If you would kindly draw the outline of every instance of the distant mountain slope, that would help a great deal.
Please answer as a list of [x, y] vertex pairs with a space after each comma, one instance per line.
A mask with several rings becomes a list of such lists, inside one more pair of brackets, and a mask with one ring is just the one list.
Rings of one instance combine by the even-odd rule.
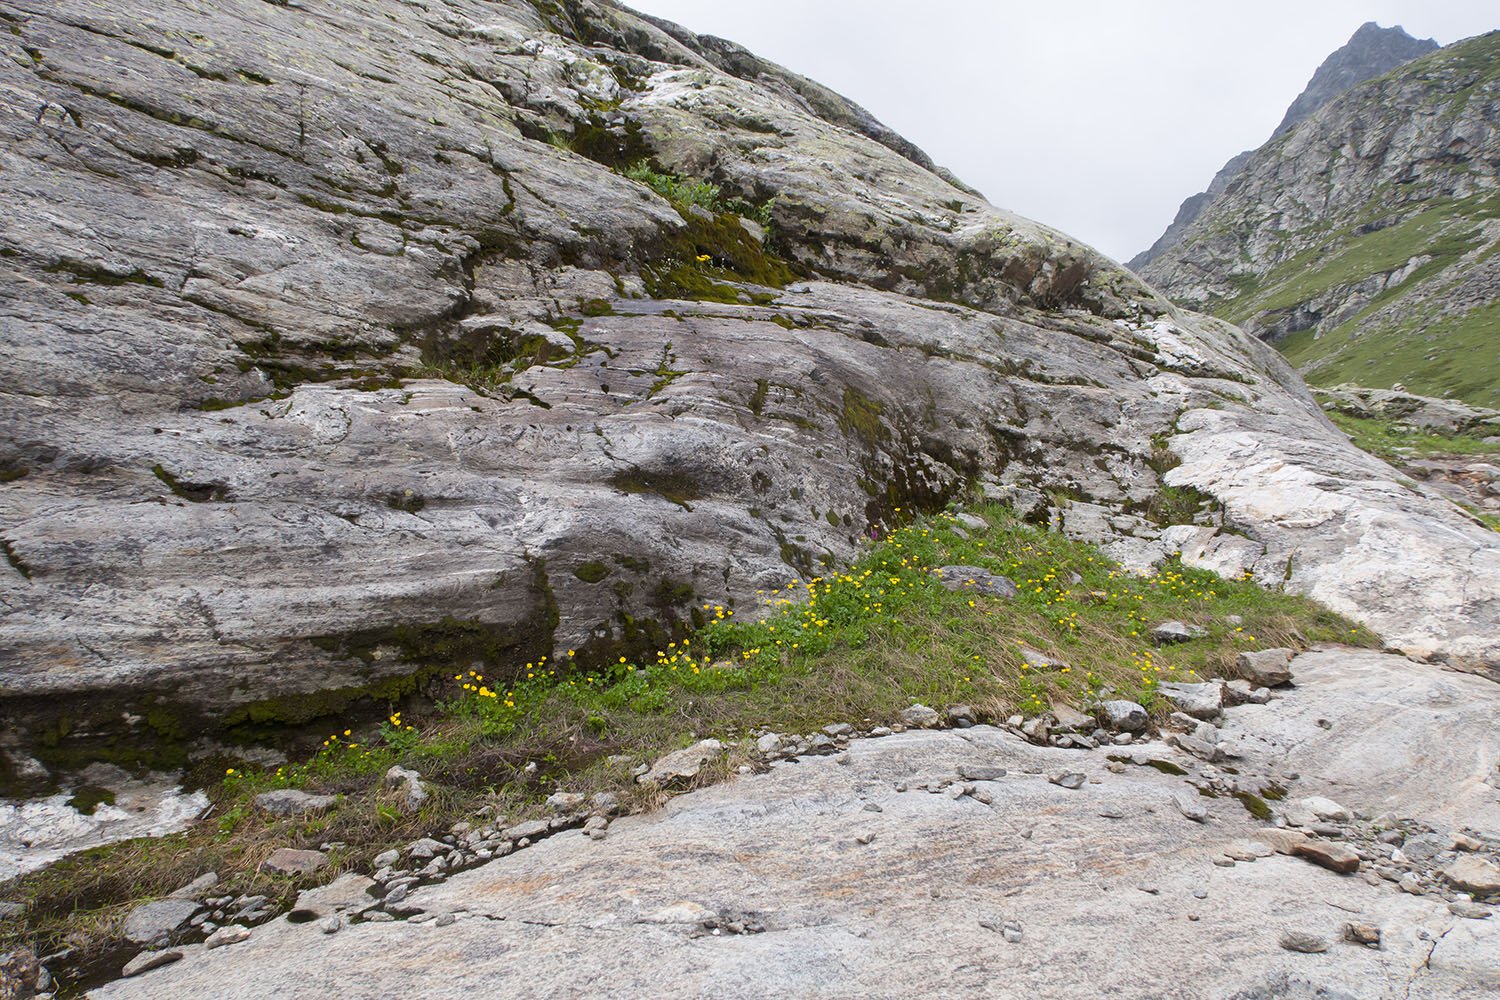
[[1257, 151], [1240, 174], [1142, 275], [1177, 301], [1206, 309], [1278, 344], [1311, 382], [1389, 386], [1399, 381], [1416, 393], [1456, 396], [1482, 406], [1500, 404], [1500, 133], [1500, 31], [1454, 44], [1356, 87]]
[[[1345, 45], [1328, 56], [1315, 72], [1303, 91], [1293, 102], [1273, 134], [1272, 139], [1289, 131], [1331, 100], [1355, 85], [1383, 74], [1413, 59], [1438, 49], [1433, 39], [1415, 40], [1400, 27], [1384, 28], [1372, 21], [1361, 26]], [[1207, 189], [1186, 199], [1169, 227], [1152, 246], [1130, 260], [1127, 266], [1138, 271], [1171, 247], [1198, 216], [1237, 176], [1255, 150], [1247, 150], [1231, 158], [1215, 176]]]

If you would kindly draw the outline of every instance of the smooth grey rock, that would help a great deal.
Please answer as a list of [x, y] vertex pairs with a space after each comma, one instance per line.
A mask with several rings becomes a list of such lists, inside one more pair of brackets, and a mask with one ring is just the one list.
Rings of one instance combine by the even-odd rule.
[[297, 875], [309, 874], [318, 870], [328, 861], [328, 855], [321, 851], [278, 848], [271, 853], [261, 865], [261, 870], [276, 874]]
[[1196, 638], [1199, 633], [1195, 633], [1194, 629], [1178, 621], [1167, 621], [1158, 624], [1152, 628], [1150, 634], [1153, 642], [1158, 645], [1167, 645], [1186, 642]]
[[1086, 780], [1086, 775], [1078, 772], [1057, 772], [1048, 776], [1048, 782], [1070, 790], [1080, 789]]
[[1111, 699], [1100, 703], [1100, 709], [1108, 728], [1134, 734], [1143, 732], [1148, 728], [1150, 720], [1149, 715], [1143, 707], [1134, 702], [1121, 699]]
[[254, 799], [256, 808], [271, 815], [288, 816], [325, 813], [336, 807], [339, 796], [309, 793], [298, 789], [287, 789], [273, 790], [257, 794]]
[[170, 894], [170, 897], [188, 899], [195, 898], [201, 895], [209, 889], [218, 884], [219, 878], [216, 872], [208, 872]]
[[1480, 858], [1466, 855], [1459, 858], [1443, 869], [1442, 876], [1447, 883], [1458, 889], [1486, 895], [1500, 892], [1500, 866]]
[[378, 870], [393, 866], [400, 860], [400, 854], [398, 850], [391, 849], [376, 855], [371, 864]]
[[1285, 950], [1304, 953], [1317, 953], [1326, 952], [1330, 946], [1330, 942], [1323, 936], [1306, 931], [1288, 930], [1283, 932], [1279, 940], [1280, 946]]
[[245, 926], [231, 924], [217, 929], [204, 940], [204, 950], [210, 950], [224, 946], [241, 942], [248, 939], [251, 935], [251, 930]]
[[687, 748], [664, 755], [644, 774], [637, 779], [642, 785], [666, 786], [695, 779], [706, 765], [720, 757], [724, 750], [723, 744], [713, 739], [705, 739]]
[[1455, 901], [1448, 904], [1448, 910], [1455, 915], [1468, 919], [1486, 919], [1492, 915], [1493, 911], [1490, 907], [1470, 902]]
[[961, 764], [958, 769], [960, 777], [967, 781], [994, 781], [1007, 776], [1007, 768], [987, 765], [967, 764]]
[[963, 565], [946, 565], [934, 571], [945, 589], [952, 591], [970, 592], [1009, 599], [1017, 596], [1019, 592], [1015, 583], [1007, 577], [993, 573], [982, 567]]
[[[0, 565], [6, 698], [66, 698], [80, 731], [123, 727], [113, 702], [165, 694], [214, 718], [252, 701], [411, 675], [421, 639], [458, 620], [491, 649], [523, 634], [536, 650], [596, 647], [599, 621], [685, 620], [690, 603], [657, 607], [659, 580], [696, 581], [704, 599], [743, 601], [786, 580], [785, 545], [847, 563], [877, 524], [865, 487], [912, 476], [937, 494], [976, 484], [1031, 494], [1066, 484], [1110, 510], [1147, 503], [1164, 483], [1196, 486], [1222, 502], [1225, 525], [1264, 547], [1253, 572], [1286, 583], [1378, 624], [1397, 641], [1473, 660], [1494, 647], [1492, 535], [1355, 450], [1325, 422], [1280, 358], [1225, 325], [1177, 310], [1111, 261], [1052, 230], [996, 209], [930, 167], [921, 152], [839, 96], [731, 46], [592, 3], [552, 31], [533, 4], [448, 0], [439, 8], [377, 0], [351, 8], [255, 4], [256, 17], [174, 2], [146, 24], [118, 0], [25, 0], [2, 71], [13, 169], [5, 171], [7, 272], [6, 383], [0, 426], [8, 427], [6, 541], [20, 569]], [[812, 278], [726, 304], [646, 297], [661, 254], [706, 225], [619, 172], [562, 147], [594, 134], [602, 106], [664, 171], [713, 177], [728, 197], [773, 198], [774, 245]], [[765, 260], [745, 227], [733, 224], [729, 249], [743, 261]], [[1160, 476], [1150, 441], [1165, 434], [1183, 464]], [[619, 591], [575, 573], [605, 553]], [[486, 383], [474, 365], [529, 344]], [[545, 322], [577, 323], [576, 342]]]
[[549, 795], [545, 801], [546, 807], [554, 813], [563, 814], [576, 812], [583, 807], [586, 801], [586, 796], [580, 793], [566, 792], [558, 792]]
[[306, 920], [331, 916], [338, 913], [359, 915], [379, 904], [369, 891], [376, 885], [373, 879], [349, 871], [340, 876], [328, 885], [300, 892], [291, 912]]
[[[96, 1000], [251, 1000], [273, 984], [305, 984], [310, 962], [343, 992], [367, 981], [368, 993], [426, 998], [491, 989], [524, 967], [527, 982], [542, 974], [559, 994], [632, 993], [631, 982], [646, 982], [653, 997], [689, 1000], [711, 979], [725, 1000], [781, 995], [821, 997], [931, 992], [932, 983], [994, 991], [994, 966], [960, 978], [993, 932], [975, 926], [977, 913], [1025, 921], [1025, 947], [1043, 960], [1007, 970], [1004, 988], [1019, 995], [1091, 1000], [1103, 994], [1176, 996], [1189, 981], [1194, 996], [1251, 996], [1295, 962], [1328, 983], [1358, 983], [1362, 992], [1435, 1000], [1486, 993], [1498, 951], [1492, 938], [1455, 928], [1439, 941], [1417, 937], [1432, 922], [1433, 900], [1374, 887], [1279, 857], [1226, 869], [1207, 863], [1233, 839], [1295, 836], [1295, 832], [1263, 827], [1232, 801], [1207, 824], [1184, 822], [1173, 808], [1131, 810], [1127, 828], [1100, 820], [1099, 811], [1117, 803], [1162, 802], [1184, 787], [1181, 778], [1138, 766], [1071, 792], [1037, 778], [987, 782], [996, 804], [984, 810], [938, 795], [891, 794], [898, 782], [938, 785], [977, 757], [1016, 776], [1068, 767], [1077, 753], [1029, 744], [1004, 730], [978, 725], [964, 732], [911, 730], [881, 739], [853, 741], [847, 767], [819, 757], [678, 796], [667, 808], [616, 822], [605, 842], [563, 835], [414, 891], [410, 904], [431, 913], [467, 911], [475, 917], [441, 929], [444, 952], [468, 957], [445, 965], [440, 987], [431, 975], [432, 938], [400, 923], [367, 923], [326, 939], [312, 925], [272, 922], [244, 943], [157, 973], [138, 990], [128, 980], [95, 989]], [[1333, 650], [1298, 658], [1298, 685], [1272, 706], [1242, 706], [1230, 720], [1252, 738], [1245, 773], [1327, 775], [1345, 803], [1391, 800], [1390, 810], [1405, 817], [1463, 810], [1442, 821], [1455, 828], [1498, 829], [1484, 800], [1465, 791], [1474, 762], [1490, 751], [1500, 694], [1489, 681], [1366, 651]], [[1277, 945], [1279, 928], [1289, 926], [1329, 937], [1352, 918], [1382, 928], [1384, 950], [1339, 946], [1311, 959], [1287, 955]], [[736, 949], [710, 948], [690, 933], [712, 914], [776, 913], [774, 933], [735, 939]], [[1123, 872], [1160, 895], [1100, 890], [1100, 872]], [[842, 957], [809, 987], [800, 970], [824, 961], [832, 948]], [[1432, 684], [1455, 684], [1453, 702], [1432, 706], [1423, 693]], [[858, 808], [873, 788], [892, 796], [880, 814]], [[1204, 940], [1244, 941], [1232, 964]], [[642, 919], [687, 901], [676, 924]], [[954, 891], [954, 872], [983, 870], [986, 877]], [[1093, 930], [1083, 938], [1052, 933], [1086, 919]], [[1430, 766], [1415, 766], [1403, 755], [1432, 748]], [[1389, 726], [1359, 724], [1365, 714], [1397, 720]], [[1331, 732], [1312, 725], [1314, 717], [1338, 721]], [[746, 857], [756, 858], [756, 878], [745, 879]], [[691, 857], [691, 864], [663, 864], [663, 857]], [[1430, 952], [1432, 965], [1412, 979]]]
[[142, 904], [131, 911], [121, 927], [121, 935], [135, 944], [145, 944], [168, 939], [187, 925], [191, 918], [202, 909], [202, 905], [191, 899], [164, 899]]
[[1206, 804], [1206, 800], [1191, 789], [1183, 789], [1174, 793], [1172, 797], [1173, 804], [1181, 815], [1197, 823], [1202, 823], [1206, 821], [1209, 814]]
[[165, 949], [141, 952], [122, 967], [121, 975], [125, 977], [133, 977], [178, 961], [183, 957], [183, 952], [173, 949]]
[[937, 727], [942, 723], [942, 717], [936, 710], [921, 704], [915, 704], [901, 710], [898, 717], [902, 724], [910, 728], [928, 729]]
[[1158, 692], [1180, 711], [1197, 720], [1214, 720], [1222, 714], [1223, 704], [1223, 686], [1221, 682], [1214, 681], [1205, 683], [1163, 682], [1158, 687]]
[[1292, 679], [1290, 664], [1294, 654], [1291, 649], [1283, 648], [1241, 652], [1237, 657], [1236, 665], [1243, 678], [1260, 687], [1274, 687], [1290, 683]]

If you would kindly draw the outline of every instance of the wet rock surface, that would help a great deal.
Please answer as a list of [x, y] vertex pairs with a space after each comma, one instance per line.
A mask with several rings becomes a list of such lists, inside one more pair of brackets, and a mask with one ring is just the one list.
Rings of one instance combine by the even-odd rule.
[[[1388, 655], [1330, 647], [1292, 660], [1297, 683], [1266, 704], [1228, 708], [1223, 734], [1238, 754], [1234, 770], [1208, 764], [1158, 741], [1091, 752], [1036, 745], [1008, 726], [908, 731], [877, 736], [842, 733], [817, 752], [806, 737], [782, 737], [762, 773], [679, 796], [657, 813], [603, 821], [610, 835], [601, 842], [587, 835], [586, 810], [523, 829], [470, 829], [410, 847], [372, 880], [319, 891], [348, 901], [331, 936], [321, 922], [273, 921], [232, 947], [183, 946], [184, 962], [92, 991], [97, 1000], [195, 997], [207, 988], [229, 1000], [281, 990], [308, 997], [523, 995], [566, 996], [598, 991], [617, 996], [831, 997], [980, 989], [1000, 978], [1020, 996], [1232, 997], [1306, 995], [1477, 999], [1499, 989], [1500, 928], [1488, 917], [1493, 899], [1454, 889], [1439, 874], [1459, 856], [1489, 865], [1500, 855], [1500, 794], [1493, 783], [1500, 741], [1491, 723], [1500, 695], [1491, 682]], [[1355, 862], [1344, 875], [1293, 855], [1314, 848]], [[419, 875], [420, 854], [439, 857], [444, 847], [457, 859], [447, 874]], [[1255, 789], [1271, 807], [1263, 820], [1240, 798]], [[1203, 805], [1201, 821], [1185, 822], [1177, 799]], [[1232, 943], [1233, 963], [1202, 945], [1205, 939]], [[1375, 714], [1395, 718], [1386, 727], [1357, 725]], [[1284, 826], [1305, 813], [1307, 828]]]

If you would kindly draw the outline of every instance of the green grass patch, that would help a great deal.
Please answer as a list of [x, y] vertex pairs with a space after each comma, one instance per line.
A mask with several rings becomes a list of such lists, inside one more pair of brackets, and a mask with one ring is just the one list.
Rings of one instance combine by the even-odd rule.
[[1500, 444], [1486, 443], [1480, 436], [1469, 434], [1446, 434], [1433, 430], [1420, 428], [1397, 420], [1355, 417], [1336, 411], [1325, 411], [1334, 424], [1347, 435], [1356, 447], [1392, 463], [1398, 464], [1405, 459], [1461, 455], [1500, 455]]
[[1457, 316], [1413, 320], [1377, 327], [1359, 327], [1358, 317], [1314, 340], [1310, 332], [1288, 336], [1276, 345], [1311, 384], [1330, 386], [1345, 383], [1385, 387], [1401, 382], [1409, 392], [1436, 397], [1450, 396], [1478, 406], [1500, 408], [1500, 303], [1491, 303]]

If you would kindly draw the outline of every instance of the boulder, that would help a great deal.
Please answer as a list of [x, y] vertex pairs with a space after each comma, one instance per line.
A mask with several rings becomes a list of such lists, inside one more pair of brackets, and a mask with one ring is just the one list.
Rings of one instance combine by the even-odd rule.
[[1325, 868], [1341, 873], [1351, 873], [1357, 871], [1361, 860], [1359, 854], [1351, 847], [1343, 843], [1319, 840], [1308, 840], [1294, 847], [1292, 853]]
[[706, 739], [686, 748], [668, 754], [658, 759], [648, 771], [637, 779], [640, 784], [661, 787], [688, 782], [697, 777], [705, 766], [717, 759], [723, 754], [724, 746], [719, 740]]
[[203, 905], [191, 899], [173, 899], [169, 898], [146, 903], [134, 908], [126, 918], [121, 928], [121, 935], [135, 944], [147, 944], [167, 941], [186, 927], [193, 916], [203, 909]]
[[934, 708], [918, 703], [901, 710], [898, 717], [902, 724], [910, 728], [928, 729], [935, 728], [941, 725], [942, 717]]
[[257, 794], [254, 799], [256, 808], [271, 815], [282, 816], [293, 816], [325, 813], [335, 808], [338, 802], [338, 795], [314, 794], [300, 790], [288, 788], [273, 790]]
[[1466, 855], [1459, 858], [1443, 869], [1442, 874], [1445, 881], [1457, 889], [1483, 895], [1500, 893], [1500, 866], [1478, 857]]
[[947, 565], [934, 571], [942, 586], [949, 591], [968, 592], [1010, 599], [1017, 596], [1019, 592], [1015, 583], [1005, 576], [995, 574], [985, 568], [965, 565]]
[[1293, 650], [1284, 648], [1242, 652], [1237, 656], [1236, 664], [1241, 676], [1255, 685], [1268, 688], [1288, 684], [1292, 679], [1290, 665], [1293, 655]]
[[327, 863], [329, 857], [324, 852], [315, 850], [303, 850], [287, 848], [276, 848], [261, 865], [261, 869], [269, 873], [296, 876], [313, 873]]
[[1216, 681], [1203, 683], [1163, 682], [1158, 686], [1158, 693], [1169, 701], [1179, 711], [1196, 719], [1210, 721], [1220, 717], [1224, 706], [1223, 683]]
[[1106, 725], [1109, 729], [1137, 734], [1143, 732], [1148, 728], [1150, 721], [1149, 715], [1141, 705], [1131, 701], [1120, 699], [1112, 699], [1100, 703], [1100, 710]]

